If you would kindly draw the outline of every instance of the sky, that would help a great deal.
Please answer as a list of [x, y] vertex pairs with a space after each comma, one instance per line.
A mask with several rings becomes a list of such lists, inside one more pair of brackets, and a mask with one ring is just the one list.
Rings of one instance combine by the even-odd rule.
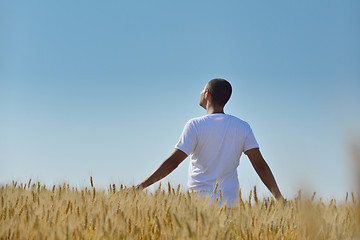
[[[348, 0], [277, 1], [109, 1], [12, 1], [0, 0], [0, 183], [38, 181], [47, 185], [66, 183], [81, 187], [89, 185], [89, 177], [93, 176], [96, 187], [105, 189], [111, 184], [130, 186], [141, 182], [171, 153], [187, 120], [207, 114], [199, 105], [199, 95], [206, 83], [213, 78], [226, 78], [233, 86], [232, 96], [225, 108], [225, 113], [236, 116], [250, 124], [263, 154], [273, 173], [281, 191], [286, 198], [293, 198], [300, 189], [309, 193], [316, 191], [318, 197], [344, 199], [347, 191], [354, 191], [356, 186], [354, 164], [349, 145], [360, 144], [360, 2]], [[245, 196], [256, 184], [260, 197], [271, 195], [254, 171], [247, 157], [242, 155], [238, 170], [240, 185]], [[169, 181], [174, 186], [179, 184], [185, 192], [189, 158], [161, 182], [165, 185]]]

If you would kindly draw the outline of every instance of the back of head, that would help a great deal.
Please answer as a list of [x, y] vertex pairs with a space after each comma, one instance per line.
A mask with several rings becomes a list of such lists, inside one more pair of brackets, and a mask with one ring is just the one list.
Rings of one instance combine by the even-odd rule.
[[214, 105], [223, 106], [227, 103], [230, 98], [232, 92], [232, 88], [230, 83], [224, 79], [219, 78], [215, 78], [215, 79], [210, 80], [207, 85], [207, 89], [209, 90], [211, 96], [212, 102]]

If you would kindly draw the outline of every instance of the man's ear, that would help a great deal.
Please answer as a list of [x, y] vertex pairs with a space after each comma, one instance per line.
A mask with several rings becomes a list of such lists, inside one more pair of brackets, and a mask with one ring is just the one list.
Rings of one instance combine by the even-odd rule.
[[210, 92], [207, 90], [205, 92], [205, 99], [208, 100], [211, 98]]

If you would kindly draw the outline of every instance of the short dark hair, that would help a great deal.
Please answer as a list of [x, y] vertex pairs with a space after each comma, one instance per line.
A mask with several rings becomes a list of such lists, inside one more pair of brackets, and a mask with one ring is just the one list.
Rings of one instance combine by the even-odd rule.
[[210, 80], [207, 85], [207, 89], [209, 90], [212, 100], [212, 103], [215, 105], [223, 106], [227, 103], [230, 98], [232, 92], [232, 88], [230, 83], [224, 79], [220, 78], [217, 78]]

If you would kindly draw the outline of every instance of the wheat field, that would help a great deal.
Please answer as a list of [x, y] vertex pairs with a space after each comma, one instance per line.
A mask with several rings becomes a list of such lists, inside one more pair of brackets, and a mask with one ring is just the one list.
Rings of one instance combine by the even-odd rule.
[[313, 197], [308, 199], [301, 199], [301, 191], [296, 198], [286, 201], [277, 201], [272, 198], [257, 199], [256, 186], [250, 193], [249, 198], [245, 199], [240, 197], [235, 207], [220, 206], [196, 195], [182, 192], [179, 185], [174, 189], [169, 183], [165, 190], [160, 187], [153, 193], [146, 191], [138, 191], [133, 188], [127, 189], [121, 186], [110, 185], [108, 189], [98, 191], [94, 186], [91, 178], [91, 185], [82, 189], [78, 189], [65, 184], [54, 186], [49, 189], [39, 183], [31, 183], [31, 179], [26, 183], [11, 182], [12, 184], [1, 185], [0, 190], [1, 195], [0, 204], [0, 239], [359, 239], [359, 208], [354, 194], [346, 194], [346, 201], [338, 204], [334, 199], [327, 203]]

